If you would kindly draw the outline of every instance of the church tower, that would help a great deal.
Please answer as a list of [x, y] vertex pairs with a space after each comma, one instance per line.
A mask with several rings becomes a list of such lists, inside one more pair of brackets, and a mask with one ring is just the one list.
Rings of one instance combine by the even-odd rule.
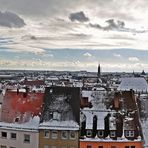
[[101, 68], [99, 63], [98, 68], [98, 72], [97, 75], [99, 79], [101, 76]]

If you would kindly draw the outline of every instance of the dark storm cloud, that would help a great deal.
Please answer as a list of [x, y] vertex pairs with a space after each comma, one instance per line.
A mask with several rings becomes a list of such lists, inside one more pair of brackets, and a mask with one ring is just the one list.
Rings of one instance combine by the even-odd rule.
[[102, 26], [99, 24], [95, 24], [89, 23], [90, 27], [91, 27], [102, 30], [107, 31], [119, 31], [124, 32], [139, 33], [143, 33], [148, 31], [146, 30], [138, 30], [131, 28], [129, 28], [125, 27], [125, 23], [124, 22], [119, 20], [115, 21], [114, 19], [111, 19], [104, 21], [108, 24], [106, 26]]
[[69, 19], [72, 21], [85, 22], [89, 21], [89, 20], [88, 16], [87, 18], [83, 11], [81, 11], [79, 12], [72, 13], [69, 15]]
[[107, 25], [106, 26], [102, 26], [98, 24], [91, 24], [90, 22], [90, 26], [96, 28], [101, 29], [106, 31], [111, 30], [118, 30], [126, 28], [125, 27], [124, 28], [125, 24], [123, 21], [119, 21], [119, 19], [116, 23], [114, 19], [108, 19], [110, 20], [106, 20]]
[[17, 15], [11, 12], [0, 12], [0, 26], [7, 27], [12, 28], [10, 27], [18, 28], [23, 27], [25, 24], [24, 20]]

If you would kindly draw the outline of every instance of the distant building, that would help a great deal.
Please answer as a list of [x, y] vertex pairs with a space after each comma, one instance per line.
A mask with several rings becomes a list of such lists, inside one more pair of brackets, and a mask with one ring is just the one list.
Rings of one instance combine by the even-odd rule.
[[127, 91], [125, 90], [129, 91], [131, 89], [135, 91], [137, 93], [147, 93], [148, 89], [148, 85], [145, 79], [141, 77], [131, 77], [129, 78], [123, 78], [122, 77], [121, 82], [118, 88], [117, 89], [117, 90], [122, 91]]

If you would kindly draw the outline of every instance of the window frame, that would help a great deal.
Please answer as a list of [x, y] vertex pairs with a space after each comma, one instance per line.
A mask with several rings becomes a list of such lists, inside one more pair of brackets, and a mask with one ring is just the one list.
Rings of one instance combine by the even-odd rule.
[[[2, 131], [1, 134], [1, 138], [5, 138], [6, 140], [7, 136], [7, 132]], [[3, 135], [5, 132], [6, 136]]]
[[92, 148], [92, 145], [87, 145], [87, 147], [85, 148]]
[[[99, 137], [103, 138], [104, 136], [104, 130], [98, 130], [97, 135]], [[101, 133], [103, 134], [100, 134]]]
[[111, 138], [115, 138], [116, 136], [116, 131], [110, 131], [110, 136]]
[[48, 130], [44, 130], [44, 138], [49, 138], [50, 136], [50, 131]]
[[49, 148], [49, 145], [45, 144], [44, 147], [45, 148]]
[[[51, 133], [51, 139], [58, 139], [58, 131], [56, 130], [52, 130]], [[54, 136], [54, 133], [56, 133], [56, 136]]]
[[[69, 139], [75, 140], [77, 138], [76, 133], [76, 131], [69, 131]], [[74, 137], [71, 136], [72, 133], [74, 133]]]
[[[92, 135], [92, 130], [88, 129], [87, 128], [86, 135], [87, 137], [91, 137]], [[91, 134], [88, 134], [89, 133]]]
[[134, 137], [135, 135], [135, 131], [133, 130], [126, 130], [125, 132], [125, 136], [128, 137]]
[[[68, 131], [61, 131], [61, 139], [68, 139], [69, 135]], [[66, 134], [64, 138], [63, 133], [65, 133]]]
[[[28, 134], [24, 134], [24, 143], [30, 143], [31, 141], [31, 136]], [[28, 138], [25, 137], [28, 136], [29, 137], [29, 141]]]
[[[17, 134], [15, 133], [10, 133], [10, 137], [11, 139], [16, 140], [17, 138]], [[13, 138], [13, 136], [11, 135], [15, 134], [15, 138]]]

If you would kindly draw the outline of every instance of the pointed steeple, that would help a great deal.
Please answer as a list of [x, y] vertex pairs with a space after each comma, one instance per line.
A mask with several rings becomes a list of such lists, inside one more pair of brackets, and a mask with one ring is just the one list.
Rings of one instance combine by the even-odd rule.
[[98, 68], [98, 72], [97, 75], [99, 79], [101, 75], [101, 69], [100, 64], [99, 62]]

